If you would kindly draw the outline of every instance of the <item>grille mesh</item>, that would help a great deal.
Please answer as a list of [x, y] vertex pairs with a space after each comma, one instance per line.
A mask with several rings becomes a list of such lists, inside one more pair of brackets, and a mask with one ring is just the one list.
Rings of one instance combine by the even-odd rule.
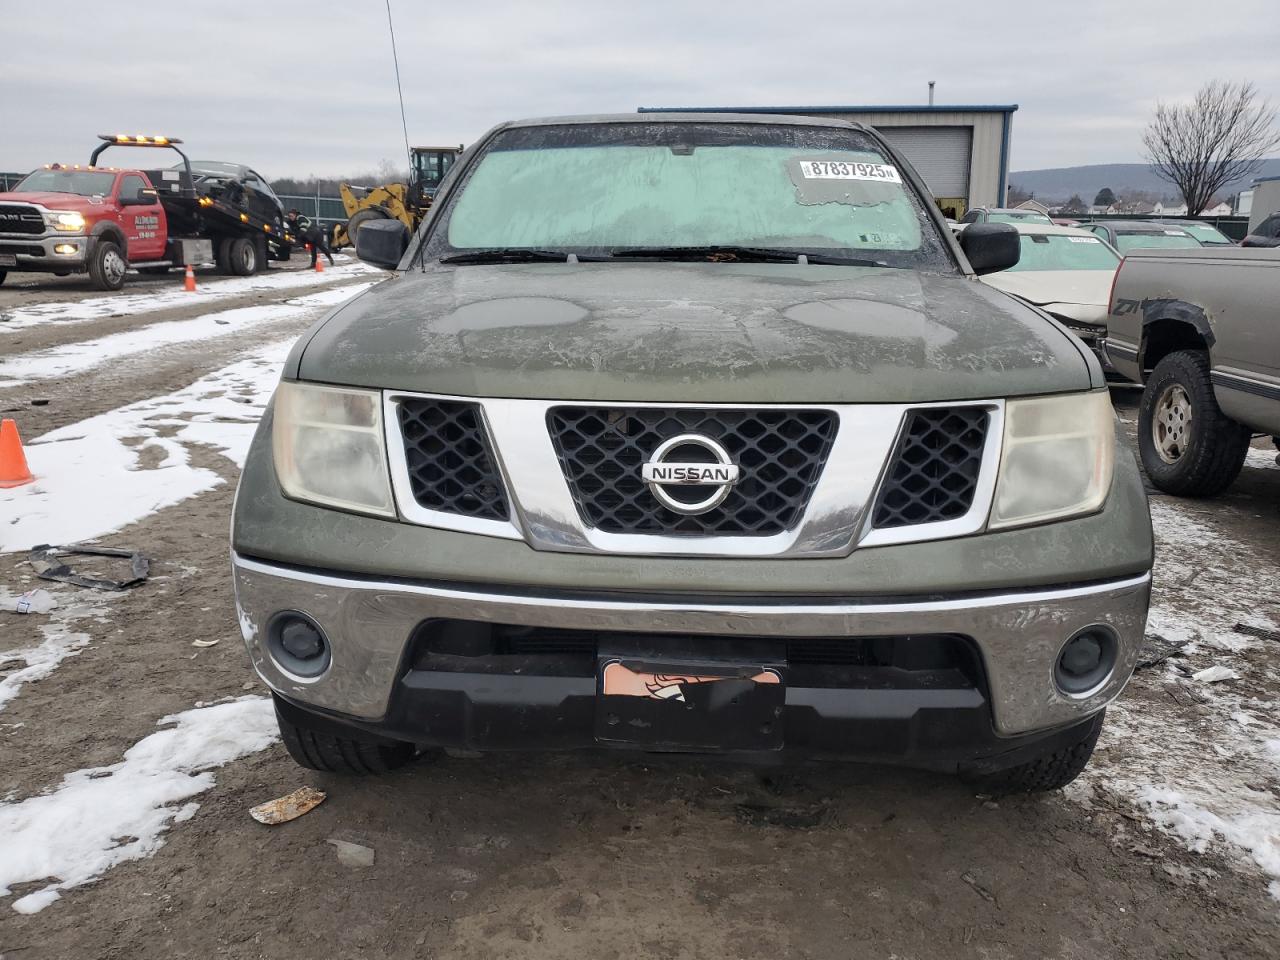
[[[563, 470], [584, 524], [606, 532], [700, 536], [723, 535], [772, 535], [797, 525], [819, 478], [838, 427], [836, 414], [822, 410], [765, 410], [557, 407], [548, 412], [548, 425]], [[691, 517], [675, 513], [658, 502], [642, 479], [641, 468], [662, 441], [687, 432], [718, 440], [741, 470], [740, 478], [724, 501], [706, 513]]]
[[987, 411], [976, 407], [922, 409], [911, 411], [875, 507], [873, 526], [880, 528], [900, 527], [954, 519], [964, 516], [972, 506], [984, 449], [989, 418]]
[[469, 403], [422, 398], [402, 398], [397, 405], [412, 492], [417, 503], [424, 508], [484, 519], [507, 520], [508, 511], [503, 484], [482, 425], [478, 405]]
[[29, 206], [0, 204], [0, 233], [23, 234], [38, 236], [46, 232], [43, 217], [37, 209]]

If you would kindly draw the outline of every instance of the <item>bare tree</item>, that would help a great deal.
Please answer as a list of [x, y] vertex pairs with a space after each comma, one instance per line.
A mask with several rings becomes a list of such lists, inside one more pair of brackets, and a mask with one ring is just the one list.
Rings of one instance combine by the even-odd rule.
[[1204, 209], [1223, 187], [1258, 170], [1263, 160], [1280, 146], [1280, 134], [1275, 127], [1277, 113], [1268, 100], [1259, 100], [1256, 88], [1248, 82], [1211, 81], [1200, 89], [1191, 104], [1159, 105], [1143, 136], [1147, 158], [1159, 176], [1174, 185], [1181, 194], [1190, 215], [1194, 216]]

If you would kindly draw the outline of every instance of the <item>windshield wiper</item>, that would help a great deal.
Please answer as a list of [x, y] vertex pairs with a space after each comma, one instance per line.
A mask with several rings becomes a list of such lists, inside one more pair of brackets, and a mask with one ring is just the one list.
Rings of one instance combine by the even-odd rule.
[[492, 248], [474, 250], [443, 256], [438, 261], [443, 264], [481, 264], [504, 263], [555, 262], [563, 263], [570, 262], [570, 257], [575, 257], [579, 262], [603, 260], [605, 258], [596, 256], [576, 255], [558, 251], [520, 248]]
[[612, 256], [616, 258], [700, 260], [724, 261], [798, 263], [802, 256], [809, 263], [827, 265], [886, 266], [885, 262], [864, 258], [855, 258], [807, 251], [777, 248], [731, 245], [708, 245], [704, 246], [681, 246], [621, 249], [613, 251]]

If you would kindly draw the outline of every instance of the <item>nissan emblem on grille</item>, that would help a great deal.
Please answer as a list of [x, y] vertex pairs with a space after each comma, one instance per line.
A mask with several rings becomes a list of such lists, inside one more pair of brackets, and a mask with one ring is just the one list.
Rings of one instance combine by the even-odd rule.
[[[693, 516], [708, 512], [724, 501], [739, 478], [739, 467], [733, 463], [727, 451], [717, 442], [707, 437], [695, 434], [680, 434], [661, 443], [647, 462], [642, 465], [642, 477], [657, 500], [673, 512]], [[709, 495], [687, 500], [677, 495], [667, 487], [706, 487], [714, 487]], [[678, 459], [681, 452], [686, 450], [699, 453], [703, 459], [689, 462]], [[705, 462], [708, 454], [714, 462]]]

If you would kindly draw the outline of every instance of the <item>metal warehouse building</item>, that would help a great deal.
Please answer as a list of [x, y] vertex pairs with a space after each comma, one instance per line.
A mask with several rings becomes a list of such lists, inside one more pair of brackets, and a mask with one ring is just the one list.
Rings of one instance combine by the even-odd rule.
[[958, 220], [972, 206], [1002, 206], [1006, 198], [1012, 121], [1017, 105], [922, 105], [918, 106], [831, 106], [640, 108], [639, 112], [766, 113], [840, 118], [871, 125], [907, 157], [931, 189], [945, 214]]

